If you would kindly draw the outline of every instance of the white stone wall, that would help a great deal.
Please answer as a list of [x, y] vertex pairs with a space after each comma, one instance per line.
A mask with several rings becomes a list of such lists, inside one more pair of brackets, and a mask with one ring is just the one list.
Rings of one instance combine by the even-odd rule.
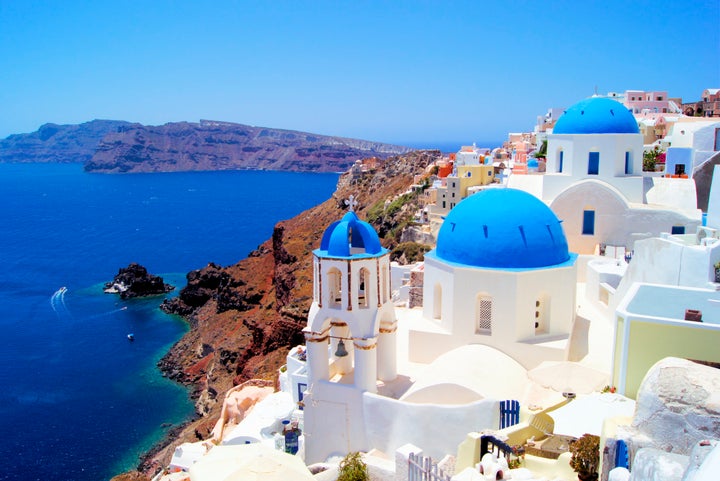
[[424, 454], [438, 460], [442, 459], [446, 454], [455, 454], [459, 445], [465, 438], [468, 431], [478, 431], [484, 429], [495, 429], [499, 424], [499, 401], [486, 399], [467, 404], [441, 405], [408, 403], [366, 392], [363, 396], [363, 406], [367, 440], [369, 445], [390, 454], [403, 445], [410, 442], [424, 447]]

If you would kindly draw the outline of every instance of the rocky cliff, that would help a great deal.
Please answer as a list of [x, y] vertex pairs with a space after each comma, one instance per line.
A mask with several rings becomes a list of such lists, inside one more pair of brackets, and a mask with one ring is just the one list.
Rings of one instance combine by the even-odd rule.
[[112, 281], [105, 284], [104, 293], [119, 294], [122, 299], [130, 299], [136, 297], [143, 297], [167, 293], [173, 290], [174, 286], [165, 283], [162, 277], [154, 275], [148, 273], [146, 268], [136, 263], [131, 263], [125, 268], [120, 268], [117, 274]]
[[386, 227], [390, 225], [408, 225], [419, 206], [421, 193], [401, 195], [413, 183], [413, 176], [424, 172], [427, 165], [439, 157], [438, 151], [412, 153], [387, 159], [361, 175], [344, 174], [339, 181], [337, 190], [331, 199], [291, 219], [277, 224], [271, 237], [246, 259], [230, 267], [223, 267], [213, 264], [187, 275], [188, 283], [176, 298], [165, 303], [162, 309], [184, 316], [192, 328], [159, 363], [161, 370], [171, 378], [192, 386], [198, 417], [174, 432], [168, 444], [160, 446], [147, 456], [139, 469], [149, 475], [167, 464], [175, 446], [183, 442], [207, 438], [219, 414], [225, 392], [233, 386], [251, 378], [276, 379], [277, 369], [284, 364], [288, 348], [304, 341], [301, 331], [305, 325], [312, 294], [312, 250], [318, 247], [324, 229], [344, 214], [346, 208], [344, 202], [352, 193], [360, 201], [356, 209], [361, 218], [368, 219], [368, 212], [383, 235], [382, 242], [388, 248], [396, 247], [402, 233]]
[[321, 172], [341, 172], [346, 170], [358, 159], [368, 157], [386, 158], [390, 156], [408, 152], [409, 148], [374, 142], [284, 130], [256, 127], [239, 124], [203, 120], [199, 123], [178, 122], [157, 126], [133, 125], [108, 134], [102, 141], [92, 158], [85, 165], [86, 171], [115, 173], [253, 169], [251, 170], [279, 170]]
[[128, 122], [111, 120], [95, 120], [74, 125], [43, 124], [37, 131], [31, 133], [11, 135], [4, 139], [0, 139], [0, 162], [48, 162], [69, 163], [73, 162], [84, 163], [91, 159], [101, 140], [106, 134], [116, 131], [120, 128], [132, 125]]

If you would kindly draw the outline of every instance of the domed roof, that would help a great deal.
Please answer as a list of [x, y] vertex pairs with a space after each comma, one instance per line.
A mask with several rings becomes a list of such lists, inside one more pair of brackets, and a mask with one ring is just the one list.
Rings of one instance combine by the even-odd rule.
[[354, 212], [350, 211], [345, 214], [342, 219], [331, 224], [325, 231], [322, 238], [320, 249], [315, 252], [320, 256], [337, 257], [349, 257], [353, 255], [372, 255], [383, 254], [388, 251], [382, 247], [377, 233], [369, 223], [360, 220]]
[[559, 220], [549, 207], [536, 197], [523, 191], [507, 188], [496, 188], [483, 190], [463, 200], [449, 212], [438, 234], [435, 255], [442, 260], [475, 267], [498, 268], [535, 268], [552, 266], [564, 263], [570, 259], [567, 241]]
[[639, 133], [637, 121], [627, 107], [612, 99], [599, 97], [592, 97], [581, 101], [571, 106], [558, 119], [553, 129], [553, 134], [635, 134]]

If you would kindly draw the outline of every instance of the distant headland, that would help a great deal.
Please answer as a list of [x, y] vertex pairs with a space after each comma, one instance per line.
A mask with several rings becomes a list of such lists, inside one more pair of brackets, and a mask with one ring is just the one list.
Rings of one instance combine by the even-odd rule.
[[202, 120], [198, 123], [184, 122], [169, 123], [159, 126], [145, 126], [141, 124], [110, 120], [95, 120], [75, 125], [45, 124], [33, 133], [11, 135], [0, 141], [0, 162], [81, 162], [87, 172], [108, 173], [126, 173], [229, 170], [276, 170], [306, 172], [345, 172], [357, 159], [371, 157], [384, 158], [409, 152], [412, 148], [377, 142], [216, 121]]

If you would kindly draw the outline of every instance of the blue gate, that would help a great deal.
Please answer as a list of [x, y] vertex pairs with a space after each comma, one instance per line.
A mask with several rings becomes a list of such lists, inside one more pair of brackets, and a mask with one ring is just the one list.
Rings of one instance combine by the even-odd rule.
[[512, 426], [519, 423], [519, 418], [520, 406], [518, 400], [506, 400], [500, 402], [500, 429], [503, 429], [507, 427]]
[[629, 455], [627, 445], [625, 441], [621, 439], [616, 441], [616, 448], [615, 467], [623, 467], [629, 470]]

